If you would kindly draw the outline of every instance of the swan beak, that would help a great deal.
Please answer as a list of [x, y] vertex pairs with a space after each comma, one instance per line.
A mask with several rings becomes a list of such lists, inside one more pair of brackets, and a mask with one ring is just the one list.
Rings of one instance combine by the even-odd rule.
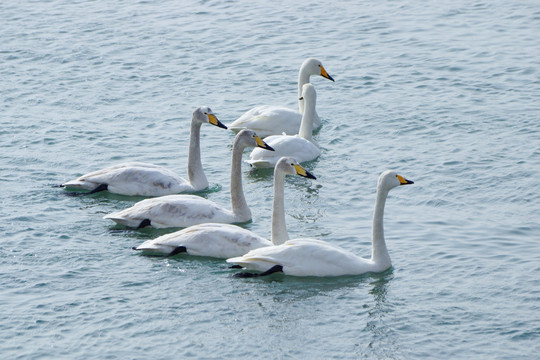
[[272, 147], [265, 143], [259, 136], [255, 136], [255, 139], [258, 147], [262, 148], [266, 150], [273, 151], [275, 151]]
[[397, 175], [398, 180], [400, 181], [400, 185], [403, 185], [414, 184], [414, 182], [406, 179], [400, 175]]
[[316, 179], [316, 177], [312, 174], [306, 170], [301, 166], [297, 164], [292, 166], [296, 169], [297, 175], [308, 178], [312, 179]]
[[217, 126], [224, 129], [228, 129], [227, 128], [224, 124], [219, 121], [215, 115], [211, 114], [207, 114], [209, 121], [210, 124]]
[[335, 82], [335, 80], [330, 76], [322, 65], [320, 66], [321, 72], [321, 74], [320, 75], [330, 80]]

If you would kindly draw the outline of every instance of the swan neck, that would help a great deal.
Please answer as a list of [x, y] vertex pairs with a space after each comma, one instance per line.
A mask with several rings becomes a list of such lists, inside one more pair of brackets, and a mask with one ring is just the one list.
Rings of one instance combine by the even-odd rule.
[[372, 256], [371, 260], [378, 265], [386, 264], [390, 267], [391, 261], [386, 245], [384, 235], [383, 224], [384, 210], [386, 199], [388, 194], [388, 190], [378, 188], [377, 192], [376, 201], [373, 218], [372, 231]]
[[274, 245], [281, 245], [289, 239], [286, 226], [284, 202], [284, 190], [285, 174], [281, 171], [277, 170], [277, 166], [274, 172], [274, 182], [272, 216], [271, 222], [272, 226], [271, 231], [271, 240]]
[[194, 121], [191, 122], [190, 135], [188, 157], [188, 178], [191, 185], [196, 188], [205, 188], [208, 186], [208, 182], [203, 170], [201, 159], [200, 148], [200, 130], [202, 124]]
[[231, 171], [231, 187], [230, 191], [231, 199], [231, 205], [234, 216], [238, 218], [238, 222], [243, 222], [251, 219], [251, 213], [244, 196], [242, 181], [241, 164], [243, 151], [246, 147], [239, 144], [237, 140], [233, 145]]
[[302, 117], [301, 123], [299, 131], [299, 136], [313, 142], [312, 134], [313, 132], [313, 122], [315, 114], [315, 99], [308, 99], [309, 100], [305, 105], [304, 111]]
[[299, 113], [302, 114], [304, 113], [304, 100], [300, 100], [302, 97], [303, 85], [309, 82], [310, 78], [310, 75], [307, 70], [303, 65], [300, 69], [298, 77], [298, 95]]

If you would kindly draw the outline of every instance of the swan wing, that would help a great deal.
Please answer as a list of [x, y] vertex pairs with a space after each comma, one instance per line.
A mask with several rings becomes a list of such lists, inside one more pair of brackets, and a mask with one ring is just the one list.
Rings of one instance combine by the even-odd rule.
[[186, 227], [207, 222], [230, 223], [236, 221], [231, 211], [222, 208], [213, 202], [202, 197], [191, 195], [169, 195], [160, 197], [142, 200], [131, 207], [121, 211], [107, 215], [103, 218], [112, 220], [118, 223], [130, 227], [138, 227], [145, 220], [149, 220], [151, 225], [156, 228], [181, 227]]
[[231, 257], [242, 255], [254, 249], [271, 245], [271, 242], [246, 229], [230, 224], [206, 223], [188, 227], [188, 228], [147, 241], [135, 249], [148, 252], [168, 255], [174, 250], [180, 246], [185, 247], [188, 254], [198, 256], [206, 256], [225, 259]]
[[137, 162], [125, 163], [112, 166], [86, 174], [76, 179], [63, 184], [63, 186], [90, 190], [94, 189], [101, 184], [107, 184], [109, 192], [114, 193], [131, 196], [160, 196], [179, 193], [189, 191], [196, 191], [189, 182], [175, 173], [163, 167], [157, 165]]

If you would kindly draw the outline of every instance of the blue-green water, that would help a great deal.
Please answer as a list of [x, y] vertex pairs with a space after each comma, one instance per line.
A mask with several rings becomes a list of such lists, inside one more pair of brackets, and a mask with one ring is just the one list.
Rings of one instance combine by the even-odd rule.
[[[0, 357], [4, 359], [284, 359], [444, 359], [535, 359], [540, 352], [540, 37], [540, 4], [535, 1], [448, 2], [362, 1], [319, 2], [163, 1], [103, 1], [0, 2], [0, 189]], [[276, 275], [267, 279], [236, 279], [222, 260], [180, 257], [166, 259], [139, 255], [130, 248], [165, 232], [156, 230], [128, 231], [113, 226], [101, 216], [129, 206], [139, 199], [105, 194], [71, 198], [55, 185], [98, 168], [128, 160], [154, 162], [185, 175], [190, 115], [195, 107], [208, 104], [225, 124], [231, 122], [251, 106], [269, 103], [296, 107], [297, 68], [307, 56], [319, 58], [336, 82], [313, 78], [323, 127], [315, 137], [322, 147], [322, 157], [306, 166], [318, 180], [288, 179], [286, 187], [287, 222], [291, 237], [309, 236], [329, 241], [366, 257], [370, 256], [370, 226], [378, 173], [393, 167], [416, 184], [394, 190], [387, 201], [384, 226], [394, 269], [381, 275], [320, 279], [300, 279]], [[229, 202], [229, 169], [232, 134], [206, 125], [202, 132], [203, 163], [213, 190], [202, 194], [223, 205]], [[244, 188], [255, 219], [245, 227], [269, 238], [272, 183], [271, 171], [253, 171], [244, 166]]]

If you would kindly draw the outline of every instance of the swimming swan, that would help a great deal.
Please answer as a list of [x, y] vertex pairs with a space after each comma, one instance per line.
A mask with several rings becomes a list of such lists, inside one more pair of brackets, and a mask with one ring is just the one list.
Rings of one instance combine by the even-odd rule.
[[231, 173], [231, 202], [232, 210], [226, 209], [207, 199], [192, 195], [170, 195], [142, 200], [131, 207], [121, 211], [104, 216], [104, 219], [110, 219], [119, 224], [129, 227], [141, 228], [147, 226], [152, 226], [156, 228], [181, 227], [187, 227], [192, 225], [211, 222], [222, 223], [240, 223], [249, 221], [251, 217], [251, 212], [246, 202], [242, 186], [242, 175], [241, 171], [242, 153], [245, 148], [259, 146], [269, 150], [273, 150], [251, 130], [243, 130], [236, 135], [233, 143]]
[[318, 146], [314, 141], [312, 135], [313, 121], [315, 112], [316, 96], [315, 88], [312, 84], [308, 83], [303, 85], [302, 97], [305, 99], [305, 107], [302, 119], [300, 130], [297, 135], [273, 135], [265, 138], [265, 142], [274, 148], [275, 151], [269, 154], [256, 148], [251, 152], [249, 160], [245, 161], [252, 166], [258, 168], [272, 168], [282, 156], [292, 156], [300, 163], [313, 160], [320, 155], [320, 150]]
[[237, 275], [246, 277], [267, 275], [276, 272], [282, 272], [287, 275], [300, 276], [314, 276], [323, 277], [328, 276], [357, 275], [372, 272], [382, 272], [391, 267], [391, 262], [384, 238], [383, 223], [384, 206], [389, 191], [394, 187], [414, 183], [389, 170], [382, 173], [379, 178], [378, 183], [372, 230], [372, 254], [371, 259], [364, 259], [335, 245], [320, 240], [305, 238], [290, 240], [281, 245], [261, 248], [252, 251], [242, 256], [228, 259], [227, 262], [243, 266], [248, 269], [263, 272], [259, 273], [241, 273]]
[[200, 152], [200, 128], [203, 123], [208, 123], [226, 129], [228, 128], [221, 123], [208, 107], [198, 107], [193, 111], [190, 134], [188, 160], [188, 181], [162, 166], [139, 162], [128, 162], [112, 166], [86, 174], [74, 180], [68, 181], [60, 186], [88, 190], [92, 193], [107, 190], [112, 193], [133, 196], [160, 196], [179, 193], [200, 191], [208, 187], [208, 182], [202, 167]]
[[274, 173], [274, 196], [272, 212], [272, 242], [265, 239], [250, 231], [236, 225], [215, 223], [206, 223], [191, 226], [187, 228], [146, 241], [133, 249], [142, 251], [146, 254], [173, 256], [180, 253], [185, 253], [196, 256], [205, 256], [225, 259], [246, 254], [249, 251], [262, 247], [281, 244], [288, 239], [285, 223], [284, 202], [284, 184], [286, 175], [295, 175], [315, 179], [315, 177], [304, 169], [292, 158], [283, 157], [277, 164]]
[[[308, 58], [302, 64], [299, 72], [298, 81], [298, 96], [299, 112], [283, 106], [264, 105], [255, 107], [245, 113], [229, 125], [230, 130], [237, 131], [246, 128], [256, 131], [258, 135], [264, 138], [270, 135], [282, 134], [283, 133], [293, 135], [298, 133], [304, 109], [304, 104], [302, 98], [302, 93], [303, 85], [309, 82], [311, 75], [319, 75], [333, 81], [335, 80], [328, 74], [320, 61], [312, 58]], [[314, 117], [314, 129], [320, 127], [321, 123], [319, 117], [315, 110]]]

